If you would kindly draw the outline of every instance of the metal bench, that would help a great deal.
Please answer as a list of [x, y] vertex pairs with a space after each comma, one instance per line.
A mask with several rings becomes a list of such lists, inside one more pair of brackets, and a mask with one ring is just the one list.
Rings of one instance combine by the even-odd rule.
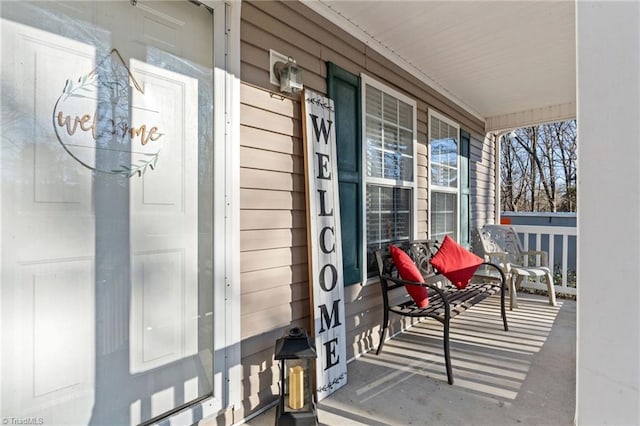
[[[505, 293], [506, 281], [504, 273], [497, 265], [487, 262], [481, 265], [469, 284], [463, 289], [459, 289], [451, 284], [446, 278], [435, 270], [428, 261], [437, 249], [437, 243], [433, 241], [420, 240], [395, 244], [410, 256], [420, 271], [424, 278], [425, 283], [420, 283], [402, 280], [398, 275], [393, 260], [388, 252], [379, 250], [375, 252], [383, 301], [383, 318], [380, 342], [375, 354], [379, 355], [383, 347], [389, 322], [389, 312], [403, 316], [415, 318], [432, 318], [443, 324], [444, 354], [448, 381], [450, 385], [454, 383], [451, 363], [449, 338], [450, 320], [488, 297], [500, 292], [501, 314], [505, 332], [508, 328], [505, 306]], [[407, 285], [423, 286], [428, 288], [429, 298], [429, 305], [424, 308], [419, 308], [403, 288], [404, 298], [400, 292], [392, 293], [397, 289]]]

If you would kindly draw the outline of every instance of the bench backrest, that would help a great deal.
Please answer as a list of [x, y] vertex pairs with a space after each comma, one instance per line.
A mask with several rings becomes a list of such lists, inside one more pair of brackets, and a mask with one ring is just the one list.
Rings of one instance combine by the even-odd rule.
[[[430, 257], [437, 249], [434, 241], [426, 240], [411, 240], [413, 241], [398, 242], [392, 243], [396, 246], [400, 248], [411, 257], [423, 276], [432, 276], [436, 274], [434, 269], [429, 262]], [[387, 246], [384, 250], [376, 250], [375, 255], [377, 263], [378, 273], [384, 306], [385, 314], [390, 305], [389, 296], [389, 292], [397, 288], [404, 287], [404, 285], [395, 282], [384, 277], [400, 278]]]
[[[432, 240], [413, 240], [409, 241], [392, 243], [400, 248], [411, 257], [423, 276], [435, 275], [437, 273], [429, 262], [430, 258], [437, 250], [437, 242]], [[378, 271], [378, 274], [381, 279], [381, 285], [386, 286], [386, 281], [381, 278], [384, 275], [398, 278], [397, 271], [388, 249], [375, 251]], [[383, 292], [387, 290], [383, 286]]]
[[477, 230], [482, 249], [485, 255], [489, 253], [502, 252], [507, 252], [508, 263], [517, 263], [521, 262], [522, 252], [523, 251], [520, 240], [514, 228], [503, 225], [492, 225], [488, 224]]

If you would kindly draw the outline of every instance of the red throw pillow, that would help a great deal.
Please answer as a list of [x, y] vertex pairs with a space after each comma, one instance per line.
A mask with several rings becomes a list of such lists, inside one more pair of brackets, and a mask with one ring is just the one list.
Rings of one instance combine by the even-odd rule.
[[481, 258], [462, 247], [447, 235], [446, 235], [438, 251], [429, 262], [433, 266], [456, 286], [461, 289], [465, 288], [478, 267], [485, 261]]
[[[404, 251], [393, 245], [390, 245], [390, 251], [392, 258], [402, 280], [424, 283], [423, 277], [411, 258]], [[429, 303], [428, 296], [428, 291], [426, 287], [421, 287], [413, 285], [404, 285], [407, 291], [419, 308], [423, 308], [427, 307]]]

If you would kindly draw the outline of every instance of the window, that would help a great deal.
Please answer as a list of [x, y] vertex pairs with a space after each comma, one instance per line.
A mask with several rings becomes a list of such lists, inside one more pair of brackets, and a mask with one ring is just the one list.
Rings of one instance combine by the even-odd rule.
[[[336, 111], [336, 138], [337, 144], [343, 255], [343, 271], [346, 285], [366, 281], [364, 269], [370, 277], [376, 275], [376, 267], [373, 251], [393, 241], [413, 239], [416, 232], [416, 124], [416, 102], [409, 98], [365, 76], [354, 75], [331, 63], [327, 63], [327, 84], [329, 96], [334, 99]], [[366, 268], [362, 261], [367, 258]]]
[[[340, 68], [332, 63], [328, 63], [327, 80], [328, 94], [335, 101], [336, 115], [336, 130], [343, 250], [343, 270], [346, 285], [360, 282], [377, 273], [373, 251], [392, 242], [415, 238], [417, 231], [416, 147], [417, 133], [416, 115], [417, 105], [415, 101], [364, 75], [358, 76]], [[446, 233], [463, 245], [469, 248], [470, 206], [469, 164], [471, 136], [454, 122], [431, 110], [428, 115], [429, 160], [430, 202], [429, 236], [442, 239]]]
[[365, 210], [367, 265], [368, 276], [376, 275], [374, 251], [392, 242], [413, 239], [415, 232], [415, 199], [416, 195], [415, 180], [416, 159], [415, 154], [416, 132], [416, 102], [401, 94], [363, 75], [362, 79], [364, 112], [363, 117], [364, 156]]
[[430, 197], [430, 238], [442, 240], [446, 234], [455, 240], [459, 239], [460, 218], [459, 203], [460, 184], [459, 179], [460, 164], [459, 159], [459, 152], [460, 130], [458, 125], [440, 114], [430, 111], [429, 116], [429, 145], [430, 151], [429, 155]]

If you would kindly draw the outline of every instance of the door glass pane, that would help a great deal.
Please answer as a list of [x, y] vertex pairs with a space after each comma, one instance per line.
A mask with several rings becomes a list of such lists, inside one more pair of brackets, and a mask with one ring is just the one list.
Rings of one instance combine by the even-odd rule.
[[213, 21], [210, 11], [186, 1], [138, 1], [137, 7], [127, 2], [4, 2], [1, 8], [1, 54], [2, 116], [0, 162], [2, 301], [1, 321], [2, 391], [0, 404], [3, 418], [42, 417], [47, 424], [138, 424], [213, 393], [213, 324], [212, 231], [213, 215], [212, 158], [213, 102], [212, 59]]

